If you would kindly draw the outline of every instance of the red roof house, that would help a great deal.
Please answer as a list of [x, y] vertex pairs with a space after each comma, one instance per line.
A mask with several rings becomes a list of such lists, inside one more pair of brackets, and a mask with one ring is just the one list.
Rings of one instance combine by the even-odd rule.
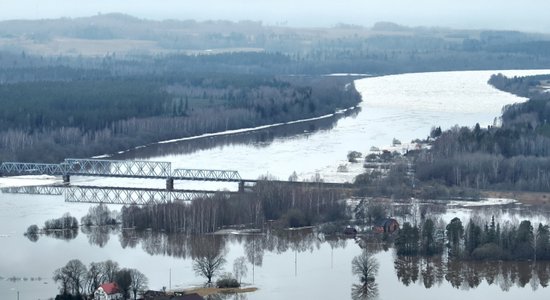
[[94, 293], [94, 299], [99, 300], [119, 300], [123, 298], [120, 290], [116, 284], [117, 283], [103, 283]]

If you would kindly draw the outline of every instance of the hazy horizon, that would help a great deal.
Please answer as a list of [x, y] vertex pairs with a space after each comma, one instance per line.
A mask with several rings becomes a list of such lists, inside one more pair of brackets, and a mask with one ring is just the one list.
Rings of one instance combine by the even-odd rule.
[[52, 19], [64, 17], [76, 18], [111, 13], [121, 13], [145, 19], [162, 20], [167, 19], [190, 20], [224, 20], [237, 21], [244, 20], [261, 21], [267, 25], [280, 25], [310, 27], [327, 27], [342, 23], [371, 27], [375, 22], [386, 21], [409, 26], [430, 26], [450, 27], [460, 29], [486, 29], [515, 30], [539, 32], [550, 32], [550, 19], [545, 14], [550, 8], [550, 2], [543, 0], [510, 1], [500, 0], [486, 0], [481, 2], [473, 0], [451, 1], [439, 0], [418, 0], [413, 2], [400, 0], [388, 0], [382, 3], [368, 0], [349, 0], [340, 2], [321, 0], [303, 0], [298, 3], [290, 0], [269, 1], [265, 0], [204, 0], [199, 2], [176, 0], [97, 0], [93, 1], [71, 0], [1, 0], [0, 5], [0, 20], [29, 19]]

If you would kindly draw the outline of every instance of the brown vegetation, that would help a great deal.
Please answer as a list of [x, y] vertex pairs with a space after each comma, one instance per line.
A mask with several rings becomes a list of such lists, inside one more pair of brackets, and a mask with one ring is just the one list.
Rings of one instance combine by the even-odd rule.
[[184, 290], [185, 293], [188, 294], [192, 293], [196, 293], [203, 297], [211, 295], [220, 294], [229, 294], [246, 293], [253, 292], [258, 290], [259, 289], [255, 287], [241, 288], [227, 288], [205, 287], [200, 287], [198, 288], [193, 288]]

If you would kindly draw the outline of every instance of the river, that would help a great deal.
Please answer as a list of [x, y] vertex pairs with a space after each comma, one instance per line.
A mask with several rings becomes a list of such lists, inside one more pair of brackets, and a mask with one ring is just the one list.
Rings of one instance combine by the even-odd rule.
[[[243, 178], [253, 179], [265, 174], [285, 180], [294, 170], [302, 180], [320, 174], [326, 181], [350, 181], [361, 169], [360, 164], [348, 164], [346, 158], [347, 151], [355, 150], [365, 153], [373, 146], [387, 147], [396, 137], [406, 148], [410, 140], [426, 137], [433, 125], [448, 128], [455, 125], [473, 126], [477, 121], [483, 126], [492, 125], [504, 105], [526, 100], [491, 88], [486, 82], [492, 74], [501, 72], [507, 75], [529, 75], [547, 71], [480, 71], [419, 73], [367, 78], [354, 82], [364, 101], [346, 117], [336, 117], [298, 125], [282, 126], [224, 136], [213, 136], [199, 140], [153, 145], [118, 154], [113, 157], [171, 161], [174, 168], [237, 169]], [[123, 267], [140, 269], [149, 279], [151, 289], [200, 285], [202, 279], [194, 274], [191, 267], [195, 241], [159, 236], [136, 236], [129, 233], [80, 233], [70, 242], [45, 236], [32, 243], [22, 234], [30, 224], [42, 225], [47, 219], [56, 218], [67, 212], [79, 218], [87, 212], [89, 205], [62, 202], [64, 197], [0, 194], [0, 299], [16, 299], [18, 291], [21, 299], [47, 299], [54, 296], [58, 288], [51, 279], [53, 271], [75, 257], [87, 265], [94, 261], [115, 260]], [[243, 281], [258, 287], [258, 291], [247, 295], [248, 299], [275, 299], [293, 297], [305, 299], [349, 299], [352, 284], [359, 281], [351, 275], [351, 259], [362, 252], [353, 240], [329, 241], [313, 232], [297, 233], [288, 232], [280, 236], [271, 235], [215, 237], [216, 243], [227, 257], [226, 271], [231, 271], [233, 260], [240, 256], [248, 257], [249, 271]], [[523, 297], [546, 300], [550, 294], [548, 288], [514, 285], [506, 291], [497, 285], [483, 282], [476, 288], [455, 288], [445, 279], [427, 289], [420, 279], [406, 286], [396, 274], [395, 257], [392, 249], [375, 254], [381, 265], [377, 280], [379, 299], [394, 299], [405, 296], [410, 299], [440, 298], [457, 299], [472, 295], [474, 299], [517, 299]], [[164, 181], [138, 181], [125, 179], [73, 178], [74, 182], [97, 185], [132, 185], [154, 187], [164, 186]], [[465, 217], [479, 210], [475, 207], [459, 207], [446, 210], [442, 216], [446, 219], [456, 215]], [[502, 218], [521, 218], [515, 205]], [[179, 182], [176, 187], [195, 188], [191, 182]], [[547, 220], [546, 212], [536, 211], [536, 219]], [[337, 172], [337, 166], [347, 164], [349, 172]], [[14, 183], [6, 179], [0, 179], [0, 186]], [[22, 280], [6, 280], [13, 276]], [[497, 205], [497, 212], [505, 209]], [[252, 261], [255, 265], [252, 275]]]

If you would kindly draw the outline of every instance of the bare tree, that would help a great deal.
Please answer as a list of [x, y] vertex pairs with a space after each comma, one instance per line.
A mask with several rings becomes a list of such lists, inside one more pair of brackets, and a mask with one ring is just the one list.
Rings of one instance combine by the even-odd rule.
[[111, 260], [107, 260], [107, 261], [101, 263], [102, 265], [104, 280], [105, 282], [109, 282], [110, 283], [115, 281], [116, 275], [118, 273], [119, 269], [119, 265], [118, 263]]
[[103, 275], [102, 264], [100, 263], [95, 262], [91, 262], [89, 266], [88, 271], [86, 277], [88, 287], [88, 291], [89, 293], [93, 293], [103, 282]]
[[247, 275], [248, 269], [246, 263], [246, 258], [243, 256], [236, 258], [233, 264], [233, 268], [234, 274], [237, 280], [241, 283], [242, 277]]
[[82, 294], [85, 282], [87, 271], [85, 266], [79, 259], [75, 259], [69, 261], [65, 266], [61, 268], [56, 270], [53, 278], [55, 282], [61, 282], [61, 287], [60, 291], [64, 294], [71, 293], [69, 294], [78, 295]]
[[379, 265], [378, 261], [370, 254], [366, 252], [368, 251], [363, 251], [363, 253], [353, 258], [352, 263], [352, 273], [360, 277], [361, 283], [365, 283], [369, 282], [374, 281], [378, 271]]
[[352, 284], [352, 290], [351, 294], [353, 300], [366, 299], [373, 299], [377, 297], [378, 293], [378, 288], [375, 282], [375, 277], [378, 272], [379, 264], [377, 260], [371, 254], [365, 251], [360, 255], [356, 256], [352, 261], [352, 273], [360, 277], [360, 284]]
[[198, 276], [203, 276], [207, 278], [207, 285], [212, 284], [212, 277], [218, 275], [226, 261], [222, 254], [218, 254], [216, 255], [210, 255], [199, 257], [194, 259], [193, 265], [193, 269]]
[[118, 287], [122, 292], [123, 296], [124, 299], [128, 299], [132, 281], [131, 271], [129, 269], [123, 268], [116, 273], [115, 277], [115, 281]]
[[54, 271], [53, 279], [55, 283], [60, 283], [60, 294], [64, 295], [69, 293], [69, 279], [67, 275], [63, 272], [63, 268], [59, 268]]
[[142, 273], [136, 269], [130, 269], [130, 273], [132, 281], [130, 285], [130, 289], [132, 292], [135, 300], [137, 299], [137, 296], [138, 292], [142, 292], [147, 288], [148, 282], [148, 278]]

